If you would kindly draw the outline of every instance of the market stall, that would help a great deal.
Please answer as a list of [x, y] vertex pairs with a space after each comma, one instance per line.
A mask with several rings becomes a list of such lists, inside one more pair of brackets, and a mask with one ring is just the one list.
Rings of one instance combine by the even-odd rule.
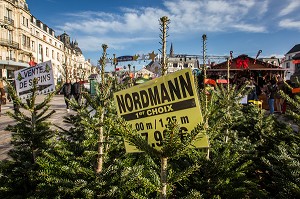
[[229, 84], [235, 84], [239, 89], [243, 85], [248, 81], [253, 81], [256, 87], [258, 99], [262, 101], [262, 106], [264, 109], [268, 109], [267, 98], [265, 91], [266, 84], [271, 80], [275, 78], [276, 79], [283, 79], [285, 75], [286, 69], [285, 69], [273, 64], [249, 57], [244, 54], [239, 56], [228, 61], [223, 62], [215, 65], [207, 69], [207, 74], [208, 78], [215, 79], [218, 83], [219, 79], [225, 79], [221, 81], [225, 82], [224, 80], [229, 79]]

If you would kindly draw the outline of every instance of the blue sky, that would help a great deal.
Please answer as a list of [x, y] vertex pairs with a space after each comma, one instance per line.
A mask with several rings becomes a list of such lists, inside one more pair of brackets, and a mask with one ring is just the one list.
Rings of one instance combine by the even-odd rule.
[[161, 47], [160, 42], [159, 18], [166, 15], [170, 20], [167, 42], [167, 54], [172, 43], [175, 54], [202, 54], [202, 35], [207, 34], [207, 55], [228, 55], [231, 50], [234, 57], [244, 53], [255, 58], [258, 50], [262, 50], [260, 57], [267, 57], [272, 56], [281, 57], [295, 45], [300, 43], [300, 0], [85, 0], [27, 0], [30, 11], [35, 17], [55, 30], [57, 36], [65, 31], [73, 40], [77, 40], [84, 56], [91, 59], [95, 65], [102, 53], [101, 45], [104, 43], [108, 45], [108, 57], [113, 57], [114, 52], [117, 56], [140, 54], [157, 53]]

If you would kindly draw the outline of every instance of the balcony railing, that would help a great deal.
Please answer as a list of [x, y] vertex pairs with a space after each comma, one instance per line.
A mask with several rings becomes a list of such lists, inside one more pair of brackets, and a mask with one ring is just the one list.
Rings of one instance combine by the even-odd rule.
[[16, 58], [12, 58], [6, 57], [7, 62], [8, 61], [11, 60], [12, 61], [16, 61]]
[[19, 49], [19, 43], [6, 39], [0, 39], [0, 45], [8, 47], [13, 47], [11, 48]]
[[7, 24], [14, 26], [14, 20], [8, 17], [4, 16], [4, 23]]
[[22, 45], [22, 47], [25, 51], [26, 50], [30, 51], [31, 49], [31, 47], [30, 46]]
[[5, 0], [12, 3], [13, 4], [14, 4], [18, 1], [16, 0]]

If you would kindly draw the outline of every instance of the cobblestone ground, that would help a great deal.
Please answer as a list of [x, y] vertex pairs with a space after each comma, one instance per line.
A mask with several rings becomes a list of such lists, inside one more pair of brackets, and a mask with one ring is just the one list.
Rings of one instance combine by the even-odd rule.
[[[0, 120], [0, 160], [3, 160], [9, 158], [7, 154], [7, 153], [11, 148], [10, 142], [11, 140], [11, 132], [6, 131], [5, 128], [10, 124], [14, 124], [15, 121], [9, 117], [4, 113], [9, 112], [7, 111], [12, 112], [13, 110], [13, 106], [12, 102], [8, 102], [6, 105], [2, 105], [2, 110]], [[69, 128], [68, 124], [63, 123], [63, 116], [74, 113], [75, 112], [70, 111], [69, 114], [66, 110], [66, 108], [63, 95], [55, 95], [50, 104], [51, 105], [50, 110], [54, 110], [56, 111], [48, 121], [52, 122], [52, 123], [64, 128]], [[42, 95], [37, 97], [37, 103], [42, 101], [42, 99], [46, 96]], [[52, 128], [57, 128], [54, 126], [52, 126]]]

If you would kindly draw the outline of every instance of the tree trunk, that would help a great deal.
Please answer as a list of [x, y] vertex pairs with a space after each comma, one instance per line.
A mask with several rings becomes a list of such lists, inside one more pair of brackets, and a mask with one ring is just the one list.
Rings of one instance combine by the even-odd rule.
[[104, 111], [104, 108], [102, 111], [100, 120], [101, 126], [99, 130], [98, 148], [98, 152], [97, 165], [96, 173], [101, 173], [103, 168], [103, 148], [104, 148], [103, 144], [104, 140], [103, 129]]
[[168, 158], [166, 157], [161, 157], [161, 188], [160, 199], [166, 199], [167, 197], [167, 164]]

